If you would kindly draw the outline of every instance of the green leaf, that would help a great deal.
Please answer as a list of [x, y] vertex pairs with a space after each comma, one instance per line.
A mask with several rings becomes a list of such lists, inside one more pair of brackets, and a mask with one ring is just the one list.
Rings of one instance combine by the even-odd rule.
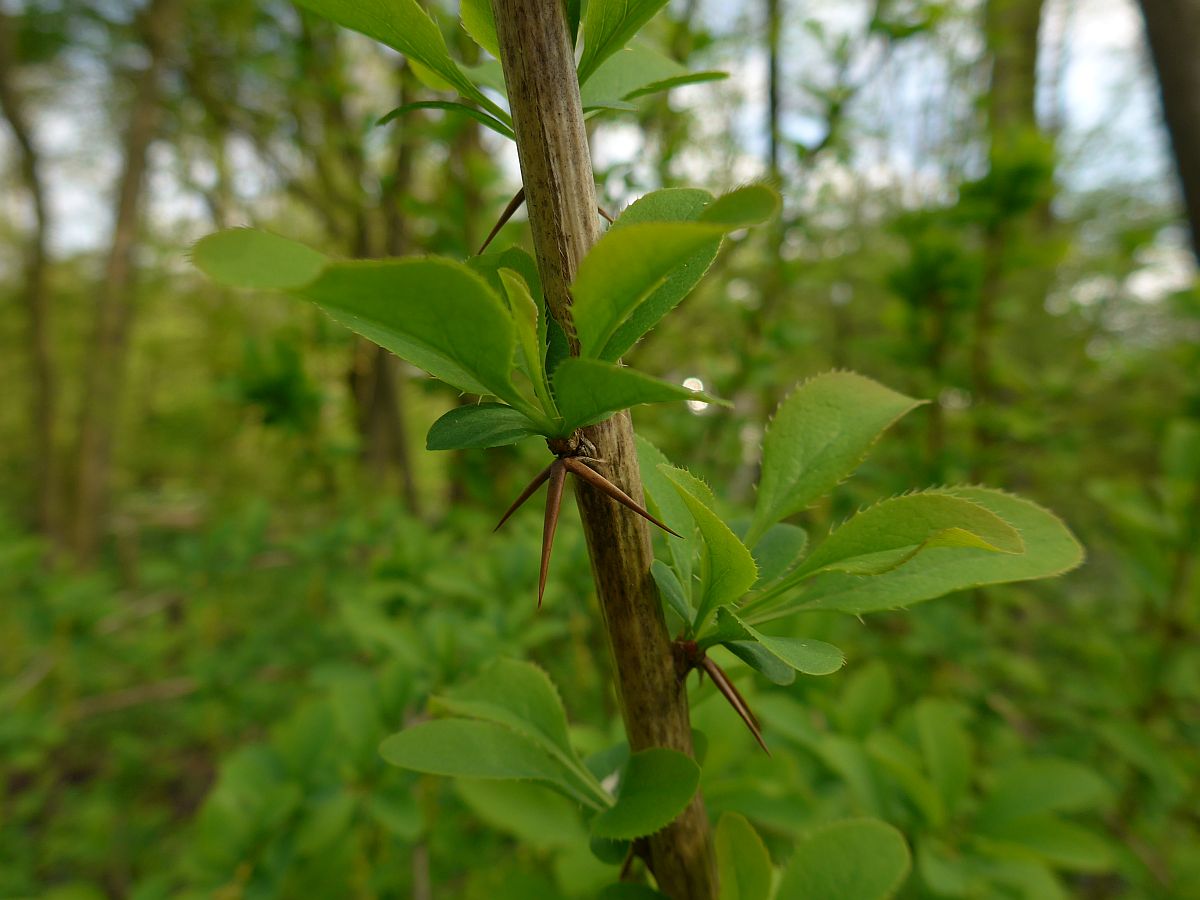
[[717, 615], [718, 633], [722, 635], [731, 634], [740, 639], [751, 639], [758, 642], [765, 650], [786, 665], [802, 673], [812, 675], [826, 675], [838, 670], [845, 662], [844, 655], [840, 649], [830, 644], [817, 640], [780, 637], [764, 634], [748, 625], [729, 607], [720, 607]]
[[659, 465], [659, 471], [668, 478], [687, 507], [700, 531], [704, 546], [701, 574], [702, 588], [693, 625], [694, 632], [699, 634], [710, 616], [718, 607], [735, 602], [752, 586], [757, 577], [757, 570], [752, 555], [728, 527], [705, 503], [706, 486], [688, 472], [666, 465]]
[[[584, 330], [605, 330], [609, 337], [599, 338], [590, 354], [609, 361], [617, 360], [670, 311], [696, 286], [712, 263], [720, 247], [722, 234], [738, 226], [730, 223], [704, 225], [701, 221], [706, 208], [715, 201], [707, 192], [691, 189], [668, 189], [649, 193], [626, 209], [606, 235], [588, 255], [596, 258], [590, 266], [585, 262], [574, 290], [576, 322], [579, 318], [579, 284], [583, 285]], [[664, 243], [645, 245], [642, 240], [657, 237], [652, 226], [667, 227]], [[637, 267], [628, 271], [621, 270], [629, 261]], [[624, 230], [637, 229], [633, 235], [621, 237]], [[612, 272], [620, 272], [621, 278], [608, 278]], [[687, 228], [700, 229], [689, 235]]]
[[986, 507], [942, 490], [901, 495], [885, 500], [855, 515], [823, 541], [787, 580], [790, 584], [819, 571], [839, 571], [857, 575], [877, 575], [896, 569], [920, 553], [936, 547], [970, 548], [1017, 555], [1025, 549], [1018, 531]]
[[1058, 812], [1075, 812], [1100, 808], [1111, 800], [1111, 791], [1106, 782], [1092, 770], [1080, 764], [1062, 759], [1046, 758], [1019, 762], [1007, 768], [1001, 773], [978, 814], [977, 821], [981, 830], [997, 828], [1011, 822]]
[[770, 857], [762, 840], [745, 817], [737, 813], [727, 812], [721, 815], [715, 830], [715, 846], [720, 885], [719, 900], [770, 900], [773, 872]]
[[718, 223], [733, 228], [744, 228], [764, 222], [776, 215], [780, 209], [781, 201], [779, 194], [768, 186], [761, 184], [755, 184], [739, 188], [723, 195], [705, 208], [700, 217], [701, 222]]
[[870, 735], [866, 743], [868, 752], [872, 760], [897, 783], [900, 788], [909, 798], [928, 824], [935, 830], [939, 829], [946, 823], [946, 808], [941, 794], [930, 779], [923, 774], [920, 768], [920, 760], [907, 745], [886, 731], [878, 731]]
[[381, 261], [336, 262], [326, 266], [317, 279], [295, 290], [299, 295], [317, 304], [337, 321], [458, 389], [481, 395], [493, 394], [515, 406], [521, 404], [510, 379], [515, 338], [512, 320], [504, 304], [479, 276], [463, 265], [445, 259], [430, 258]]
[[716, 70], [689, 72], [672, 77], [651, 82], [633, 91], [626, 96], [627, 101], [650, 95], [667, 91], [680, 86], [726, 80], [729, 76], [727, 72]]
[[578, 79], [581, 86], [586, 84], [604, 60], [619, 50], [666, 4], [666, 0], [589, 0], [583, 16], [582, 29], [583, 49], [578, 68]]
[[626, 341], [610, 344], [620, 328], [666, 281], [677, 269], [688, 266], [695, 270], [695, 261], [717, 243], [728, 229], [724, 225], [693, 222], [640, 222], [610, 229], [592, 248], [582, 262], [572, 286], [573, 310], [582, 356], [614, 360], [613, 348]]
[[682, 537], [662, 533], [671, 556], [673, 570], [677, 573], [685, 597], [690, 597], [694, 551], [692, 537], [695, 531], [693, 518], [686, 504], [669, 479], [660, 471], [659, 466], [664, 465], [670, 467], [670, 463], [660, 450], [638, 433], [635, 438], [644, 491], [651, 511], [656, 513], [661, 520]]
[[722, 402], [702, 392], [693, 391], [680, 385], [658, 379], [615, 363], [572, 357], [562, 361], [555, 371], [553, 379], [557, 407], [564, 420], [563, 430], [568, 433], [578, 428], [597, 423], [620, 411], [637, 405], [685, 400], [701, 400], [705, 402]]
[[432, 100], [411, 102], [392, 109], [377, 121], [376, 126], [383, 126], [411, 111], [426, 109], [433, 109], [464, 114], [474, 119], [495, 132], [511, 140], [515, 140], [515, 135], [510, 127], [493, 116], [475, 107], [460, 102]]
[[460, 0], [460, 15], [464, 29], [479, 46], [498, 60], [500, 56], [497, 33], [490, 0]]
[[592, 823], [592, 835], [600, 838], [631, 839], [651, 834], [665, 827], [687, 807], [698, 787], [700, 770], [691, 758], [679, 752], [663, 748], [651, 748], [632, 755], [623, 772], [616, 803], [596, 816]]
[[515, 340], [512, 320], [502, 301], [479, 276], [461, 264], [438, 258], [376, 261], [333, 261], [297, 243], [267, 233], [245, 229], [231, 229], [211, 235], [197, 244], [193, 252], [198, 267], [222, 283], [243, 288], [271, 287], [286, 290], [315, 303], [337, 321], [447, 383], [474, 394], [495, 394], [516, 407], [525, 403], [511, 384], [510, 372]]
[[926, 767], [938, 789], [949, 813], [954, 815], [970, 789], [972, 746], [969, 734], [963, 726], [959, 706], [933, 698], [925, 698], [917, 704], [915, 715], [917, 734]]
[[667, 604], [680, 618], [689, 628], [692, 620], [693, 612], [674, 571], [667, 565], [660, 560], [655, 559], [651, 565], [651, 573], [663, 599]]
[[799, 610], [824, 609], [856, 614], [899, 608], [957, 591], [993, 584], [1056, 576], [1076, 567], [1083, 559], [1083, 550], [1058, 517], [1027, 500], [992, 489], [955, 488], [947, 492], [986, 507], [1020, 532], [1026, 549], [1022, 554], [1005, 554], [967, 548], [930, 548], [900, 567], [870, 579], [839, 573], [825, 573], [812, 578], [799, 598], [772, 611], [771, 618]]
[[566, 714], [556, 688], [546, 673], [533, 663], [502, 658], [487, 666], [478, 676], [463, 684], [449, 689], [433, 698], [437, 707], [453, 714], [483, 719], [507, 726], [549, 748], [553, 748], [572, 755]]
[[379, 750], [386, 762], [399, 767], [429, 774], [456, 777], [545, 781], [582, 802], [584, 798], [561, 765], [526, 737], [494, 722], [456, 719], [441, 719], [418, 724], [385, 739]]
[[502, 267], [498, 274], [503, 285], [513, 319], [525, 371], [543, 408], [548, 415], [553, 415], [555, 410], [545, 371], [545, 361], [547, 348], [544, 338], [544, 324], [541, 320], [542, 310], [532, 296], [525, 280], [518, 272]]
[[523, 414], [503, 404], [491, 403], [481, 403], [452, 408], [436, 421], [429, 430], [426, 441], [426, 450], [437, 450], [479, 449], [510, 445], [528, 437], [540, 434], [536, 426]]
[[884, 429], [921, 402], [895, 392], [867, 378], [850, 372], [833, 372], [810, 379], [782, 402], [764, 439], [762, 470], [753, 522], [746, 542], [752, 546], [771, 524], [805, 509], [855, 470]]
[[575, 845], [586, 839], [586, 832], [580, 820], [578, 805], [571, 800], [537, 783], [514, 781], [459, 779], [455, 783], [456, 792], [483, 822], [495, 829], [514, 836], [531, 847], [541, 850]]
[[688, 70], [683, 65], [650, 46], [640, 43], [635, 43], [616, 52], [597, 68], [594, 74], [581, 88], [581, 102], [584, 108], [604, 106], [616, 101], [625, 100], [629, 94], [650, 83], [687, 74]]
[[617, 52], [602, 63], [581, 89], [581, 99], [584, 109], [612, 106], [617, 103], [685, 84], [722, 79], [728, 76], [723, 72], [689, 72], [686, 67], [650, 46], [640, 43], [635, 43]]
[[843, 689], [833, 712], [841, 731], [855, 737], [864, 737], [880, 725], [894, 701], [895, 689], [890, 670], [882, 661], [876, 659], [853, 669], [843, 683]]
[[752, 668], [777, 685], [786, 686], [794, 683], [796, 670], [769, 651], [756, 640], [728, 640], [721, 645]]
[[423, 9], [413, 0], [295, 0], [299, 5], [331, 21], [366, 35], [404, 54], [409, 60], [430, 71], [446, 84], [488, 109], [507, 125], [511, 124], [508, 115], [480, 92], [450, 56], [440, 29]]
[[574, 790], [593, 806], [607, 804], [607, 796], [576, 755], [570, 743], [566, 715], [556, 688], [545, 672], [532, 663], [501, 658], [487, 667], [475, 678], [432, 698], [434, 707], [456, 715], [486, 720], [512, 729], [533, 742], [552, 757], [567, 771]]
[[536, 263], [531, 255], [521, 247], [513, 246], [501, 251], [494, 251], [469, 258], [466, 262], [467, 266], [483, 277], [498, 296], [505, 296], [504, 286], [499, 274], [501, 269], [508, 269], [517, 272], [523, 279], [529, 292], [538, 308], [539, 328], [539, 341], [545, 345], [545, 324], [544, 299]]
[[339, 789], [336, 793], [317, 804], [303, 821], [296, 834], [296, 851], [302, 855], [314, 855], [326, 849], [347, 831], [358, 808], [358, 799], [352, 794]]
[[377, 787], [371, 791], [366, 802], [366, 811], [375, 821], [395, 837], [404, 842], [415, 842], [423, 830], [422, 816], [414, 794], [410, 789], [382, 789]]
[[769, 528], [752, 549], [754, 557], [759, 569], [759, 577], [756, 587], [764, 586], [780, 578], [796, 565], [806, 548], [808, 537], [805, 529], [786, 523], [780, 523]]
[[313, 281], [331, 260], [327, 256], [300, 243], [263, 231], [246, 228], [233, 228], [208, 235], [195, 244], [192, 251], [192, 261], [206, 275], [222, 285], [246, 289], [269, 289], [282, 290], [300, 287]]
[[900, 832], [883, 822], [869, 819], [842, 821], [816, 830], [799, 843], [791, 860], [785, 869], [778, 894], [780, 898], [834, 898], [841, 900], [883, 900], [894, 895], [907, 877], [911, 864], [908, 848]]
[[1043, 816], [1023, 819], [979, 830], [988, 840], [1020, 847], [1033, 852], [1039, 857], [1057, 867], [1082, 872], [1103, 872], [1113, 867], [1115, 854], [1109, 842], [1098, 834], [1077, 824], [1061, 820], [1053, 816]]

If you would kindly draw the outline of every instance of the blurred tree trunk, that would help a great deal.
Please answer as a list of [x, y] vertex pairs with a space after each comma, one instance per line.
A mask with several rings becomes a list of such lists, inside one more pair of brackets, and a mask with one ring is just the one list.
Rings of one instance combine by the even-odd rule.
[[0, 109], [7, 121], [17, 147], [19, 175], [32, 212], [32, 227], [25, 246], [23, 266], [23, 303], [28, 321], [28, 343], [30, 362], [30, 421], [32, 436], [29, 471], [33, 497], [31, 517], [34, 529], [53, 539], [57, 535], [59, 492], [55, 455], [56, 376], [52, 352], [50, 329], [51, 302], [47, 281], [48, 258], [46, 245], [48, 230], [46, 201], [41, 162], [21, 92], [15, 82], [15, 67], [17, 58], [16, 35], [11, 17], [0, 9]]
[[[1015, 153], [1019, 153], [1027, 137], [1037, 130], [1035, 106], [1036, 72], [1043, 0], [986, 0], [984, 28], [990, 71], [986, 101], [990, 170], [993, 174], [1004, 167]], [[998, 212], [990, 215], [984, 231], [982, 281], [975, 311], [970, 366], [974, 410], [972, 415], [974, 478], [983, 477], [995, 431], [993, 420], [996, 389], [994, 379], [992, 349], [995, 339], [997, 306], [1008, 287], [1006, 259], [1016, 225], [1008, 216]], [[992, 199], [1002, 205], [1007, 199], [993, 195]]]
[[94, 331], [87, 360], [77, 455], [77, 476], [73, 528], [71, 545], [81, 564], [93, 562], [103, 532], [110, 475], [113, 437], [117, 425], [129, 332], [133, 315], [133, 256], [140, 220], [147, 153], [160, 125], [162, 83], [169, 47], [179, 22], [181, 0], [150, 0], [137, 25], [148, 59], [146, 66], [132, 77], [133, 93], [128, 125], [123, 144], [123, 162], [117, 193], [111, 245], [96, 305]]
[[[443, 195], [457, 194], [461, 200], [461, 233], [455, 236], [462, 241], [464, 256], [474, 255], [486, 233], [482, 225], [484, 198], [477, 178], [478, 158], [482, 153], [481, 126], [472, 119], [462, 117], [459, 128], [449, 148], [449, 164], [447, 168], [450, 183], [444, 186]], [[469, 454], [464, 450], [449, 451], [448, 466], [447, 500], [450, 507], [462, 505], [469, 500], [471, 485], [487, 480], [472, 462], [478, 458], [478, 454]], [[472, 66], [479, 62], [479, 47], [462, 28], [456, 34], [456, 47], [459, 57], [465, 65]], [[460, 406], [476, 403], [476, 398], [466, 395], [459, 395], [456, 402]], [[493, 245], [492, 250], [501, 249]]]
[[[350, 251], [355, 258], [376, 258], [387, 255], [400, 256], [409, 250], [408, 232], [401, 203], [412, 187], [412, 151], [411, 130], [403, 120], [390, 127], [399, 131], [392, 172], [377, 180], [364, 150], [364, 125], [355, 121], [347, 102], [350, 91], [346, 76], [346, 61], [340, 32], [323, 21], [302, 22], [302, 51], [310, 62], [304, 69], [320, 78], [321, 89], [315, 95], [321, 135], [314, 148], [317, 175], [327, 201], [344, 209], [350, 232]], [[394, 479], [409, 510], [418, 512], [419, 502], [412, 470], [407, 429], [402, 410], [404, 373], [394, 355], [364, 339], [355, 337], [348, 376], [360, 446], [359, 459], [376, 486], [390, 483]], [[407, 66], [399, 69], [398, 103], [409, 102]], [[380, 180], [378, 197], [371, 196], [365, 186]]]
[[1148, 41], [1158, 76], [1164, 115], [1182, 188], [1182, 197], [1190, 228], [1192, 251], [1200, 264], [1200, 0], [1140, 0]]

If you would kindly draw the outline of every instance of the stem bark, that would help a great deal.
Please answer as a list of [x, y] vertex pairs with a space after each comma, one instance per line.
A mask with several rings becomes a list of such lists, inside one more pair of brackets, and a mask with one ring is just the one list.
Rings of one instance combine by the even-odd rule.
[[[581, 260], [600, 235], [595, 190], [570, 36], [561, 0], [492, 0], [536, 255], [548, 308], [567, 336], [572, 355], [580, 352], [571, 311], [570, 286]], [[656, 589], [648, 570], [652, 559], [649, 530], [643, 519], [576, 478], [577, 500], [587, 541], [598, 595], [615, 665], [618, 693], [631, 750], [662, 746], [692, 755], [692, 740], [683, 669], [676, 661]], [[710, 900], [716, 896], [717, 879], [708, 818], [698, 793], [687, 810], [668, 827], [649, 838], [649, 864], [662, 891], [676, 900]], [[641, 504], [643, 495], [631, 420], [626, 411], [584, 431], [606, 463], [606, 477]]]

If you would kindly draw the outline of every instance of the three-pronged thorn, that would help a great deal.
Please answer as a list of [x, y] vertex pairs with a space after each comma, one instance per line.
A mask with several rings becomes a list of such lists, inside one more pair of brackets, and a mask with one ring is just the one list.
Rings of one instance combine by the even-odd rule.
[[540, 472], [522, 492], [504, 514], [494, 530], [498, 530], [545, 482], [549, 481], [543, 530], [537, 606], [541, 606], [548, 574], [548, 567], [559, 516], [566, 475], [572, 474], [670, 534], [679, 537], [678, 533], [659, 520], [622, 490], [588, 464], [603, 464], [603, 460], [587, 455], [589, 448], [579, 441], [556, 441], [550, 445], [557, 458], [546, 468]]

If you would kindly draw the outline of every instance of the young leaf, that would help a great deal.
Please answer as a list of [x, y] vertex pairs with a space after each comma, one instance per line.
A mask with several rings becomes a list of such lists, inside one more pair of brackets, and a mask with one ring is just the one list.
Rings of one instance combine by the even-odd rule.
[[491, 722], [456, 719], [441, 719], [418, 724], [385, 739], [379, 750], [385, 761], [398, 767], [435, 775], [492, 779], [515, 779], [544, 781], [582, 802], [595, 802], [579, 791], [565, 769], [527, 737]]
[[773, 872], [770, 857], [762, 840], [745, 817], [737, 813], [727, 812], [720, 815], [715, 832], [715, 845], [720, 887], [719, 900], [770, 900]]
[[1031, 851], [1045, 861], [1059, 868], [1083, 872], [1102, 872], [1113, 867], [1115, 855], [1113, 848], [1105, 838], [1082, 826], [1050, 816], [1043, 816], [987, 827], [981, 827], [978, 833], [988, 839], [988, 843], [997, 842]]
[[733, 635], [737, 639], [750, 639], [756, 641], [769, 653], [782, 663], [803, 674], [816, 675], [830, 674], [843, 666], [845, 659], [841, 650], [833, 645], [818, 640], [781, 637], [764, 634], [748, 625], [729, 607], [721, 607], [717, 612], [718, 633], [722, 635]]
[[704, 545], [701, 577], [702, 589], [693, 626], [695, 632], [700, 633], [712, 612], [719, 607], [737, 601], [757, 579], [757, 568], [749, 551], [725, 524], [705, 503], [706, 487], [688, 472], [666, 465], [659, 465], [659, 471], [668, 478], [688, 508], [700, 530]]
[[540, 321], [542, 310], [533, 298], [523, 277], [512, 269], [502, 268], [498, 272], [512, 314], [519, 346], [521, 350], [525, 371], [547, 415], [553, 415], [555, 409], [545, 372], [546, 344], [544, 340], [544, 324]]
[[543, 785], [529, 782], [467, 779], [463, 778], [455, 781], [455, 790], [480, 819], [493, 828], [515, 837], [536, 850], [547, 850], [575, 845], [586, 839], [586, 832], [581, 822], [577, 805], [569, 799]]
[[1112, 793], [1106, 782], [1091, 769], [1069, 760], [1047, 758], [1019, 762], [1002, 771], [976, 818], [980, 827], [995, 827], [1012, 822], [1058, 812], [1075, 812], [1101, 808], [1110, 801]]
[[582, 105], [586, 108], [606, 105], [612, 102], [626, 99], [629, 94], [641, 87], [656, 81], [679, 76], [688, 72], [685, 66], [647, 45], [638, 42], [619, 50], [599, 66], [580, 91]]
[[970, 789], [972, 746], [970, 736], [964, 727], [954, 705], [934, 698], [925, 698], [916, 706], [915, 717], [918, 737], [926, 767], [938, 789], [949, 814], [954, 815]]
[[378, 120], [376, 126], [384, 126], [408, 112], [424, 109], [434, 109], [467, 115], [499, 134], [511, 140], [515, 140], [515, 135], [510, 127], [493, 116], [472, 106], [458, 102], [433, 100], [411, 102], [393, 109]]
[[686, 625], [690, 625], [694, 613], [685, 595], [682, 587], [673, 570], [660, 560], [654, 560], [651, 565], [651, 574], [660, 592], [661, 597]]
[[500, 658], [477, 677], [434, 698], [434, 706], [453, 714], [487, 721], [512, 729], [550, 755], [566, 773], [565, 778], [577, 795], [584, 796], [591, 805], [607, 799], [596, 780], [587, 772], [570, 745], [566, 715], [556, 688], [544, 671], [529, 662]]
[[614, 103], [668, 89], [676, 85], [727, 78], [724, 72], [690, 72], [685, 66], [647, 45], [635, 43], [617, 52], [603, 63], [581, 88], [581, 101], [585, 109], [610, 106]]
[[685, 537], [664, 535], [671, 557], [672, 567], [677, 574], [685, 597], [690, 597], [694, 550], [691, 538], [695, 531], [693, 518], [686, 504], [669, 479], [663, 474], [659, 466], [670, 467], [670, 463], [660, 450], [639, 434], [635, 439], [645, 495], [649, 506], [671, 529]]
[[691, 758], [679, 752], [664, 748], [653, 748], [633, 754], [623, 772], [616, 802], [612, 807], [599, 813], [592, 822], [591, 832], [594, 837], [618, 839], [631, 839], [651, 834], [666, 826], [687, 807], [699, 784], [700, 769]]
[[540, 434], [536, 426], [523, 414], [503, 404], [491, 403], [481, 403], [452, 408], [436, 421], [429, 430], [426, 441], [426, 449], [431, 450], [481, 449], [510, 445], [528, 437]]
[[778, 894], [782, 898], [836, 898], [840, 900], [884, 900], [894, 895], [907, 877], [911, 863], [908, 848], [901, 833], [886, 823], [870, 819], [842, 821], [813, 831], [799, 843], [791, 860], [785, 869]]
[[1018, 554], [1025, 549], [1018, 531], [984, 506], [940, 490], [894, 496], [858, 513], [836, 530], [809, 555], [787, 580], [793, 582], [819, 571], [837, 571], [860, 575], [878, 575], [895, 569], [925, 550], [939, 547], [974, 548], [985, 551]]
[[764, 439], [762, 470], [753, 522], [746, 540], [752, 547], [771, 524], [803, 510], [834, 487], [857, 467], [882, 431], [921, 402], [895, 392], [867, 378], [850, 372], [833, 372], [810, 379], [782, 402]]
[[729, 651], [773, 683], [782, 686], [791, 685], [795, 680], [796, 670], [755, 640], [727, 640], [722, 645]]
[[557, 406], [564, 420], [563, 430], [567, 432], [599, 422], [622, 410], [636, 405], [694, 399], [709, 402], [721, 402], [706, 394], [655, 378], [618, 364], [576, 357], [563, 360], [555, 371], [553, 379]]
[[[599, 353], [600, 358], [612, 361], [618, 359], [684, 299], [699, 282], [710, 267], [721, 246], [721, 236], [716, 236], [705, 243], [691, 256], [679, 263], [654, 290], [647, 294], [612, 335]], [[648, 223], [695, 222], [713, 198], [708, 192], [690, 188], [674, 188], [655, 191], [640, 198], [622, 212], [610, 230], [615, 231], [634, 225]]]
[[572, 287], [574, 317], [583, 357], [611, 359], [608, 344], [620, 327], [663, 283], [677, 268], [697, 257], [702, 250], [720, 239], [728, 229], [723, 225], [692, 222], [645, 222], [611, 229], [594, 245], [582, 262]]
[[700, 221], [721, 224], [731, 228], [744, 228], [767, 221], [778, 213], [781, 203], [780, 197], [777, 192], [763, 184], [755, 184], [739, 188], [723, 195], [705, 208], [700, 217]]
[[686, 73], [648, 83], [626, 95], [626, 100], [632, 100], [657, 93], [668, 91], [674, 88], [694, 84], [725, 80], [729, 77], [727, 72], [716, 70], [706, 70]]
[[498, 60], [500, 56], [496, 27], [490, 0], [460, 0], [460, 15], [464, 29], [479, 46]]
[[319, 306], [337, 321], [451, 385], [473, 394], [493, 394], [517, 406], [520, 402], [510, 380], [515, 335], [512, 320], [499, 297], [480, 278], [463, 265], [444, 259], [429, 258], [380, 261], [333, 262], [315, 280], [294, 291]]
[[300, 243], [263, 231], [246, 228], [233, 228], [208, 235], [195, 244], [192, 251], [192, 262], [206, 275], [223, 286], [247, 289], [265, 289], [284, 290], [297, 288], [313, 281], [331, 260], [327, 256]]
[[450, 56], [439, 28], [415, 0], [295, 0], [299, 5], [331, 21], [366, 35], [398, 51], [411, 61], [428, 70], [444, 83], [485, 107], [507, 125], [511, 125], [510, 116], [479, 91]]
[[780, 578], [796, 565], [807, 546], [807, 532], [802, 528], [784, 522], [773, 526], [761, 537], [753, 548], [753, 554], [759, 569], [759, 578], [756, 586], [766, 585]]
[[192, 251], [198, 267], [223, 284], [246, 288], [269, 287], [286, 290], [315, 303], [340, 323], [453, 386], [473, 394], [494, 394], [516, 406], [523, 403], [509, 379], [515, 339], [512, 320], [502, 301], [478, 275], [459, 263], [436, 258], [375, 261], [334, 261], [293, 241], [250, 229], [231, 229], [205, 237]]
[[933, 548], [922, 552], [901, 567], [868, 579], [836, 572], [817, 575], [793, 601], [772, 611], [772, 618], [802, 609], [824, 609], [856, 614], [904, 607], [956, 591], [992, 584], [1051, 577], [1075, 568], [1083, 560], [1083, 550], [1059, 518], [1028, 500], [987, 488], [952, 488], [948, 493], [984, 506], [1018, 530], [1024, 542], [1024, 553], [1012, 554], [965, 548]]
[[453, 714], [483, 719], [509, 727], [547, 747], [556, 749], [567, 755], [574, 756], [570, 743], [566, 714], [556, 688], [544, 671], [531, 663], [510, 659], [498, 659], [478, 676], [464, 684], [450, 689], [435, 698], [435, 705]]
[[666, 4], [666, 0], [589, 0], [582, 22], [583, 51], [578, 68], [578, 79], [581, 86], [586, 84], [604, 60], [619, 50]]

